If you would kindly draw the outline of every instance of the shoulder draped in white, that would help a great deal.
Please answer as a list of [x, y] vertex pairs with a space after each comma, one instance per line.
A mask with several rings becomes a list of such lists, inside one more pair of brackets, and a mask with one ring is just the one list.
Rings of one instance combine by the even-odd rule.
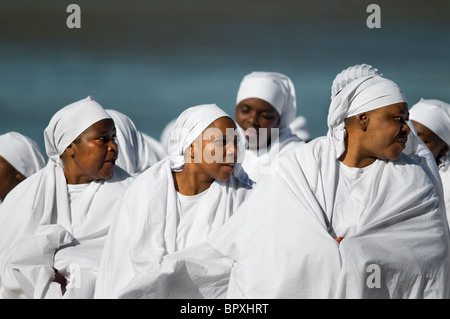
[[244, 200], [251, 188], [233, 175], [228, 181], [216, 181], [209, 187], [207, 196], [202, 198], [195, 210], [188, 216], [180, 218], [181, 210], [173, 180], [169, 158], [156, 164], [140, 175], [124, 194], [110, 231], [103, 255], [101, 269], [98, 277], [95, 298], [115, 298], [119, 297], [138, 298], [144, 298], [145, 294], [140, 286], [140, 279], [147, 274], [159, 270], [163, 256], [204, 241], [217, 231], [230, 217]]

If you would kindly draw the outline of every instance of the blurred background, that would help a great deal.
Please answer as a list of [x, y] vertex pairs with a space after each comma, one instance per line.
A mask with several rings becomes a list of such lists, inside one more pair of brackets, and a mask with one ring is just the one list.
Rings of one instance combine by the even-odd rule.
[[[205, 103], [215, 103], [233, 116], [237, 91], [242, 77], [253, 71], [272, 71], [287, 74], [296, 86], [298, 114], [307, 118], [312, 138], [325, 135], [327, 131], [326, 122], [333, 78], [342, 70], [352, 65], [364, 63], [370, 64], [399, 85], [407, 98], [410, 107], [422, 97], [450, 102], [450, 0], [387, 0], [383, 1], [347, 0], [141, 0], [41, 0], [1, 0], [0, 5], [0, 134], [15, 130], [34, 139], [44, 151], [43, 132], [53, 114], [66, 105], [91, 95], [104, 107], [118, 110], [128, 115], [140, 130], [157, 139], [168, 122], [188, 107]], [[81, 29], [69, 29], [65, 23], [70, 14], [65, 11], [71, 2], [81, 7]], [[381, 7], [381, 28], [369, 29], [365, 23], [370, 14], [365, 10], [373, 2]]]

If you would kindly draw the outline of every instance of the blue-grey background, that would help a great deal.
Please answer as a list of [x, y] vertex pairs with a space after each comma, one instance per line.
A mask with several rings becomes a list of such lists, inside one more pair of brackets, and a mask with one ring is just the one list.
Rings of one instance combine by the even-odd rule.
[[[1, 0], [0, 5], [0, 134], [14, 130], [33, 138], [44, 151], [43, 131], [53, 114], [63, 106], [91, 95], [106, 108], [114, 108], [130, 116], [140, 130], [158, 139], [165, 125], [187, 107], [205, 103], [216, 103], [233, 116], [237, 89], [243, 76], [253, 71], [271, 71], [284, 73], [292, 79], [296, 88], [298, 109], [297, 114], [306, 116], [313, 138], [326, 134], [326, 122], [332, 79], [343, 69], [351, 65], [365, 63], [375, 66], [387, 77], [398, 83], [412, 107], [421, 97], [440, 99], [450, 103], [450, 0], [387, 0], [383, 1], [345, 0], [273, 0], [127, 0], [70, 0]], [[67, 7], [71, 2], [81, 6], [81, 29], [70, 29], [66, 27]], [[367, 7], [372, 2], [381, 7], [381, 29], [369, 29], [366, 24]]]

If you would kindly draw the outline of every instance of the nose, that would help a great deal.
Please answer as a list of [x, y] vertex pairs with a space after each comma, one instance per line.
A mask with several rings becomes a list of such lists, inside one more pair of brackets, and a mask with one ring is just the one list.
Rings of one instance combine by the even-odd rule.
[[250, 112], [246, 120], [249, 125], [251, 126], [258, 127], [259, 125], [258, 117], [256, 112], [255, 111], [251, 111], [253, 112]]
[[229, 142], [226, 148], [226, 154], [225, 152], [226, 157], [233, 157], [234, 159], [234, 161], [236, 161], [237, 155], [237, 149], [236, 145], [232, 142]]
[[111, 139], [108, 143], [108, 151], [115, 152], [115, 154], [118, 150], [118, 146], [116, 142], [114, 141], [116, 140]]

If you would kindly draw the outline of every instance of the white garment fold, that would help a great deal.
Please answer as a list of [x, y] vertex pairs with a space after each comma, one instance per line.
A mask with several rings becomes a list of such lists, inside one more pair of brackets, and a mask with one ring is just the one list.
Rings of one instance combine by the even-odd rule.
[[140, 278], [159, 270], [163, 256], [206, 240], [219, 229], [225, 223], [244, 200], [251, 188], [233, 175], [228, 181], [214, 181], [207, 191], [208, 193], [197, 203], [195, 211], [180, 219], [181, 209], [173, 179], [169, 158], [156, 164], [140, 175], [124, 194], [111, 227], [102, 258], [102, 263], [97, 282], [95, 298], [115, 298], [119, 297], [134, 298], [141, 298], [146, 296]]
[[[25, 180], [10, 192], [0, 208], [0, 231], [2, 235], [0, 241], [0, 286], [1, 298], [61, 298], [61, 288], [57, 290], [60, 294], [47, 296], [50, 287], [54, 278], [54, 268], [66, 275], [66, 279], [76, 278], [85, 271], [93, 273], [97, 272], [99, 264], [85, 257], [81, 258], [67, 253], [69, 251], [79, 251], [79, 256], [83, 256], [82, 251], [93, 241], [104, 241], [106, 237], [112, 217], [112, 213], [119, 197], [131, 182], [129, 175], [117, 166], [112, 178], [105, 181], [93, 181], [76, 199], [71, 212], [69, 205], [67, 186], [62, 167], [50, 161], [45, 168]], [[92, 298], [95, 279], [94, 275], [89, 286], [85, 284], [76, 287], [77, 290], [70, 290], [63, 296], [70, 299], [74, 295], [85, 298]], [[69, 265], [80, 273], [70, 275]], [[98, 260], [101, 253], [101, 244], [96, 252]], [[65, 262], [58, 260], [64, 254]]]
[[279, 173], [268, 175], [256, 186], [252, 194], [223, 227], [205, 243], [165, 257], [160, 271], [142, 279], [150, 297], [205, 298], [335, 298], [450, 298], [450, 253], [449, 231], [445, 213], [434, 184], [417, 159], [403, 154], [397, 162], [376, 160], [369, 172], [372, 181], [369, 187], [359, 190], [365, 195], [359, 210], [360, 216], [356, 224], [340, 243], [336, 241], [332, 223], [335, 199], [339, 178], [338, 162], [335, 158], [334, 144], [329, 136], [316, 139], [295, 149], [291, 155], [280, 160]]
[[117, 159], [116, 164], [132, 175], [141, 173], [149, 167], [167, 156], [167, 152], [166, 151], [159, 142], [150, 136], [138, 130], [133, 121], [126, 115], [116, 110], [109, 109], [105, 110], [111, 115], [116, 127], [117, 142], [119, 149], [118, 159]]

